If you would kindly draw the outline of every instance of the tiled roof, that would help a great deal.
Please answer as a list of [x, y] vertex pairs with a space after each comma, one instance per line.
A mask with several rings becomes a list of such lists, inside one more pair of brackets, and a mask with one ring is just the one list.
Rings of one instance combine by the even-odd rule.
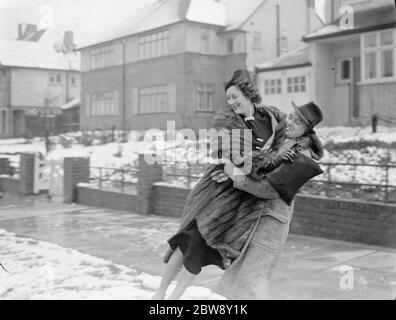
[[242, 27], [244, 23], [251, 15], [265, 0], [159, 0], [120, 22], [116, 25], [111, 27], [106, 31], [102, 32], [96, 37], [91, 38], [88, 42], [82, 43], [79, 48], [82, 48], [136, 34], [183, 21], [189, 21], [207, 24], [216, 25], [223, 28], [228, 31], [234, 30]]
[[268, 71], [272, 70], [290, 68], [298, 66], [310, 65], [309, 54], [309, 46], [301, 49], [288, 53], [282, 56], [267, 62], [261, 64], [255, 67], [257, 71]]
[[305, 41], [310, 41], [318, 39], [327, 38], [351, 34], [364, 32], [377, 29], [396, 26], [396, 6], [393, 4], [389, 4], [385, 6], [369, 8], [365, 10], [363, 9], [354, 13], [354, 27], [350, 29], [345, 29], [340, 26], [340, 18], [332, 23], [321, 28], [303, 37]]

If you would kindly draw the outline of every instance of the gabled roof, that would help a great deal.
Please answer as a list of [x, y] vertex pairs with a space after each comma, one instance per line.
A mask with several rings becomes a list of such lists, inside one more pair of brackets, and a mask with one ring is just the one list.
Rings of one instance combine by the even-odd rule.
[[393, 4], [389, 4], [385, 6], [369, 8], [365, 10], [363, 9], [354, 13], [354, 27], [350, 29], [345, 29], [340, 26], [340, 18], [330, 24], [320, 28], [304, 37], [304, 41], [312, 41], [357, 33], [361, 33], [393, 27], [396, 27], [396, 6]]
[[[50, 45], [46, 42], [40, 43], [40, 42], [17, 40], [8, 40], [0, 39], [0, 63], [4, 66], [22, 67], [59, 70], [72, 70], [79, 71], [80, 67], [79, 59], [80, 55], [79, 53], [74, 53], [67, 55], [61, 52], [56, 52], [54, 44]], [[69, 68], [69, 60], [70, 62], [70, 69]]]
[[101, 32], [95, 37], [80, 45], [79, 49], [114, 40], [166, 26], [183, 21], [188, 21], [218, 26], [223, 28], [227, 31], [236, 30], [243, 27], [243, 25], [246, 21], [265, 0], [160, 0], [119, 22], [116, 26], [111, 26], [108, 30]]
[[255, 67], [257, 72], [262, 71], [268, 71], [293, 68], [306, 66], [310, 66], [311, 64], [309, 57], [309, 46], [301, 49], [291, 52], [272, 60], [261, 64]]

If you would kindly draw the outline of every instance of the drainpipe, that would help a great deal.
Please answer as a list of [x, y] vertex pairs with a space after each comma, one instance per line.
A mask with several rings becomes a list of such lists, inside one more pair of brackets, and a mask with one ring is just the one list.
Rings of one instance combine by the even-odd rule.
[[277, 33], [276, 43], [277, 51], [277, 57], [280, 57], [280, 6], [278, 5], [276, 5], [276, 15]]
[[122, 130], [125, 131], [126, 129], [126, 43], [124, 39], [121, 39], [120, 41], [122, 45]]

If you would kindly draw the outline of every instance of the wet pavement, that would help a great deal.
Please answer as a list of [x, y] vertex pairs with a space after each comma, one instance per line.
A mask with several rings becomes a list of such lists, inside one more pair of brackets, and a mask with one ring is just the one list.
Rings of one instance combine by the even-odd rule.
[[[133, 213], [78, 205], [68, 205], [57, 202], [50, 202], [45, 196], [25, 198], [9, 196], [0, 203], [0, 229], [15, 233], [20, 236], [46, 241], [133, 268], [154, 275], [161, 275], [164, 267], [161, 258], [167, 247], [166, 241], [178, 228], [178, 219], [158, 216], [144, 216]], [[291, 234], [277, 266], [270, 287], [270, 298], [275, 299], [396, 299], [396, 250], [388, 248], [310, 237], [298, 236]], [[208, 267], [196, 279], [194, 284], [214, 289], [223, 272], [216, 267]]]

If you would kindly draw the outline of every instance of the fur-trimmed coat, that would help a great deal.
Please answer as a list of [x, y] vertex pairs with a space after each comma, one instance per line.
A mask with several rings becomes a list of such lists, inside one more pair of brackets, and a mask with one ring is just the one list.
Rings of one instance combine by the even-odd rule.
[[[222, 163], [217, 165], [210, 165], [205, 171], [203, 176], [191, 191], [186, 200], [182, 221], [179, 231], [183, 230], [195, 219], [197, 223], [198, 229], [208, 245], [218, 250], [223, 257], [233, 259], [239, 256], [241, 250], [249, 235], [260, 212], [262, 200], [253, 195], [234, 188], [231, 180], [225, 182], [220, 184], [212, 180], [211, 175], [214, 171], [223, 170], [224, 166]], [[269, 115], [272, 133], [271, 137], [264, 144], [263, 148], [268, 150], [272, 147], [276, 147], [280, 142], [284, 140], [285, 128], [285, 115], [275, 108], [264, 106], [259, 106], [256, 110], [261, 113]], [[228, 122], [224, 127], [234, 129], [237, 125], [244, 129], [248, 129], [243, 120], [233, 117], [232, 122]], [[165, 256], [163, 261], [167, 262], [172, 252], [170, 249]], [[214, 123], [218, 125], [219, 121]]]

